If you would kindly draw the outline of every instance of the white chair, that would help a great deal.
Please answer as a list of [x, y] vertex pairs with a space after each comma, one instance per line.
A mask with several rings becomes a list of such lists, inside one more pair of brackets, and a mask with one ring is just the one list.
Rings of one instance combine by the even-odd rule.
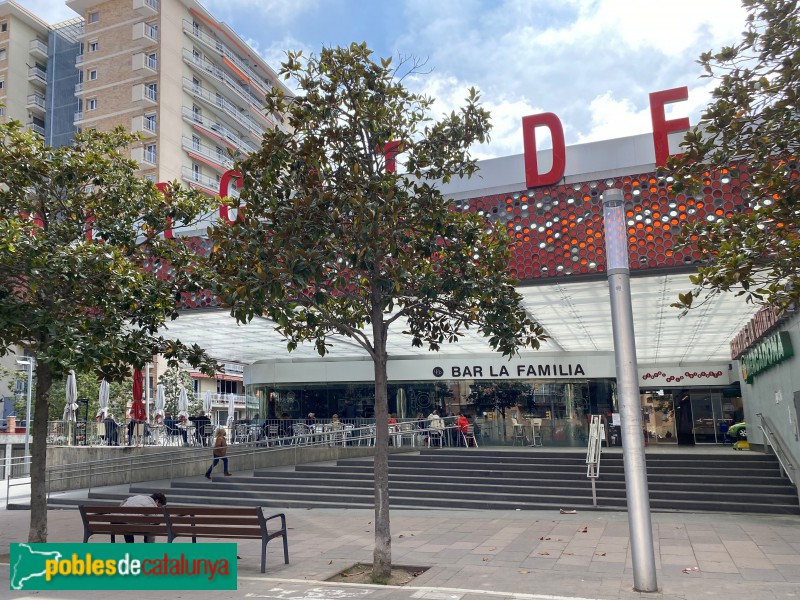
[[414, 447], [416, 438], [416, 428], [414, 423], [410, 422], [401, 422], [398, 427], [399, 435], [396, 436], [398, 441], [398, 446], [402, 446], [406, 440], [409, 440], [411, 446]]
[[478, 448], [478, 443], [474, 433], [474, 426], [468, 425], [465, 430], [461, 432], [465, 447], [469, 447], [471, 441], [473, 446]]

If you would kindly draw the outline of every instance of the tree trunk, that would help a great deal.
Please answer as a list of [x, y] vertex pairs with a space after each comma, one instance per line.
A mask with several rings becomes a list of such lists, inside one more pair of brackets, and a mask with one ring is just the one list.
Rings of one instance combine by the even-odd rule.
[[381, 314], [378, 309], [377, 315], [373, 314], [373, 340], [375, 354], [374, 358], [376, 443], [374, 458], [375, 530], [375, 543], [372, 575], [373, 579], [388, 579], [391, 574], [391, 544], [389, 502], [388, 449], [389, 434], [388, 427], [387, 370], [387, 358], [385, 333]]
[[47, 541], [47, 507], [46, 484], [46, 464], [48, 413], [48, 396], [52, 381], [52, 373], [50, 367], [43, 361], [36, 361], [36, 394], [33, 412], [33, 428], [31, 432], [31, 463], [30, 524], [28, 541], [32, 543], [43, 543]]

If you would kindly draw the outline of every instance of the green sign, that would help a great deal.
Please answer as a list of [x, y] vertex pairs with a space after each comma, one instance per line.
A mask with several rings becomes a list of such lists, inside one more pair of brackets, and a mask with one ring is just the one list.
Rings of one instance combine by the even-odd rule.
[[233, 543], [215, 543], [193, 544], [185, 543], [97, 544], [69, 543], [12, 543], [10, 547], [10, 590], [237, 590], [237, 545]]
[[760, 343], [753, 349], [745, 354], [740, 359], [741, 365], [744, 378], [747, 383], [752, 383], [754, 377], [785, 360], [793, 356], [793, 349], [789, 333], [784, 331], [776, 333], [766, 339]]

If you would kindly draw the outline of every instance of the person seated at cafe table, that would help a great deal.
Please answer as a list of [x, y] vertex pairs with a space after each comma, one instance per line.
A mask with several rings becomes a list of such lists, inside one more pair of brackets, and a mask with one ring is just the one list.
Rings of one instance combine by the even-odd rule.
[[198, 444], [205, 445], [209, 442], [211, 435], [211, 421], [204, 411], [200, 410], [197, 416], [190, 416], [189, 421], [193, 423], [195, 427], [195, 438]]
[[181, 436], [183, 445], [188, 445], [187, 434], [186, 429], [179, 427], [178, 421], [175, 420], [171, 413], [167, 412], [165, 416], [164, 423], [166, 432], [169, 438]]

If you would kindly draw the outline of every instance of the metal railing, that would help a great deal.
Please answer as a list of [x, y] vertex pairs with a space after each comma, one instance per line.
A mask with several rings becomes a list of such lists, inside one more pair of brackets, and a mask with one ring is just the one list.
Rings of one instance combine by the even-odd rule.
[[244, 127], [249, 131], [257, 136], [261, 136], [264, 132], [264, 128], [260, 126], [244, 111], [246, 109], [240, 109], [221, 94], [212, 92], [188, 78], [183, 77], [183, 88], [216, 109], [220, 109], [223, 113]]
[[182, 109], [182, 116], [188, 121], [199, 126], [213, 134], [221, 137], [225, 139], [238, 149], [244, 153], [254, 152], [257, 148], [234, 133], [215, 120], [209, 119], [198, 113], [194, 112], [191, 108], [184, 106]]
[[[82, 488], [87, 488], [89, 492], [98, 485], [109, 485], [107, 475], [125, 473], [124, 481], [115, 482], [129, 484], [150, 479], [174, 479], [176, 471], [187, 477], [185, 466], [197, 463], [207, 465], [209, 461], [208, 448], [203, 446], [177, 448], [150, 454], [140, 454], [52, 466], [46, 469], [46, 490], [49, 498], [54, 488], [58, 491]], [[302, 423], [295, 423], [298, 427], [288, 435], [267, 435], [258, 439], [236, 439], [236, 426], [231, 437], [233, 442], [228, 447], [228, 456], [237, 465], [236, 469], [258, 468], [259, 458], [268, 453], [295, 452], [295, 464], [299, 464], [297, 452], [309, 448], [375, 447], [376, 428], [374, 424], [357, 427], [351, 424], [320, 423], [309, 426]], [[426, 444], [433, 429], [416, 427], [415, 420], [389, 426], [389, 444], [395, 447], [413, 447]], [[441, 439], [452, 437], [451, 433], [457, 433], [453, 426], [437, 432]]]
[[213, 194], [217, 194], [219, 191], [219, 182], [214, 178], [212, 178], [195, 171], [190, 167], [182, 166], [182, 176], [185, 180], [199, 185]]
[[29, 67], [28, 75], [29, 79], [34, 78], [46, 83], [46, 71], [36, 66], [31, 66], [33, 67]]
[[222, 69], [213, 63], [202, 57], [194, 54], [190, 49], [183, 49], [183, 57], [186, 62], [196, 67], [203, 72], [224, 83], [232, 91], [249, 105], [259, 111], [264, 109], [263, 102], [246, 90]]
[[184, 150], [193, 153], [219, 165], [224, 170], [228, 170], [233, 168], [233, 162], [225, 151], [220, 152], [210, 147], [195, 141], [185, 135], [182, 139]]
[[31, 94], [27, 96], [27, 106], [34, 105], [44, 110], [46, 107], [45, 98], [37, 94]]
[[797, 487], [800, 494], [800, 486], [798, 486], [798, 480], [796, 467], [792, 461], [792, 457], [779, 435], [776, 431], [768, 417], [762, 413], [755, 413], [759, 420], [759, 428], [763, 434], [766, 442], [766, 446], [771, 447], [782, 469], [792, 484]]
[[38, 39], [30, 40], [29, 48], [30, 52], [38, 52], [42, 53], [46, 57], [48, 53], [48, 49], [47, 44]]

